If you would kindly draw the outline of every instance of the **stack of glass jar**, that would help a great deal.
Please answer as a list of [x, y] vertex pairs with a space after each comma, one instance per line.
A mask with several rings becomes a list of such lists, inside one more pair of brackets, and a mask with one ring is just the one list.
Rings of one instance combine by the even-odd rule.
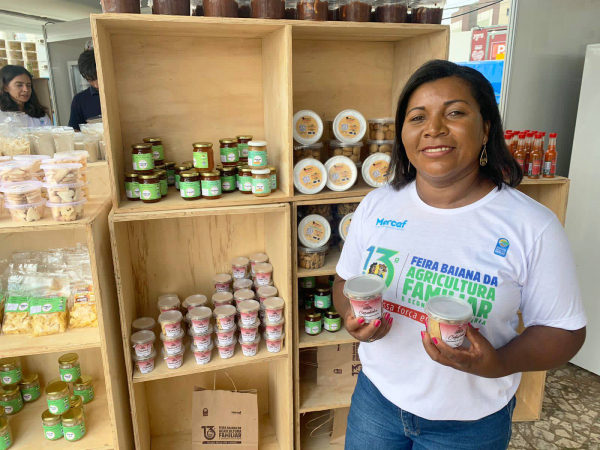
[[305, 333], [312, 336], [320, 334], [324, 329], [329, 332], [338, 332], [342, 327], [342, 320], [339, 314], [335, 309], [332, 298], [332, 292], [334, 277], [330, 276], [326, 282], [318, 283], [316, 277], [308, 277], [300, 278], [299, 283], [299, 307], [304, 317]]

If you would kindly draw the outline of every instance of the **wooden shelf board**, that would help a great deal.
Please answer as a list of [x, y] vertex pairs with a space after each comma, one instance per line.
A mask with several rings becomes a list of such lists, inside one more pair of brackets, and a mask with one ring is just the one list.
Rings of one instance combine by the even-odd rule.
[[83, 349], [100, 347], [100, 335], [99, 328], [82, 328], [78, 329], [68, 330], [64, 333], [39, 337], [31, 337], [24, 335], [0, 335], [0, 358], [60, 352], [69, 352]]
[[329, 190], [326, 186], [320, 193], [309, 195], [300, 193], [299, 191], [295, 190], [294, 194], [293, 201], [312, 201], [317, 205], [321, 200], [336, 199], [344, 199], [350, 197], [363, 197], [373, 190], [375, 189], [365, 183], [361, 176], [359, 177], [357, 183], [351, 188], [345, 191], [339, 192]]
[[355, 338], [351, 336], [343, 325], [341, 330], [333, 333], [324, 330], [319, 335], [313, 336], [306, 334], [303, 325], [298, 327], [299, 341], [299, 348], [319, 347], [352, 343], [357, 342]]
[[300, 380], [300, 394], [299, 413], [304, 413], [314, 411], [320, 411], [341, 408], [350, 406], [352, 396], [354, 388], [347, 387], [321, 386], [317, 385], [316, 380]]
[[354, 40], [363, 42], [370, 41], [398, 41], [424, 35], [446, 30], [448, 26], [442, 25], [420, 24], [390, 24], [384, 23], [328, 22], [294, 21], [287, 21], [292, 25], [292, 34], [294, 39], [319, 40]]
[[569, 180], [565, 177], [557, 176], [554, 178], [546, 178], [532, 179], [525, 176], [522, 181], [521, 185], [534, 185], [563, 184]]
[[[152, 438], [151, 446], [151, 450], [190, 449], [192, 442], [192, 435], [191, 431], [187, 431]], [[259, 450], [281, 450], [269, 414], [260, 417], [259, 422]]]
[[334, 275], [336, 274], [336, 267], [341, 254], [338, 246], [330, 248], [330, 253], [325, 257], [325, 264], [322, 268], [316, 269], [307, 269], [298, 267], [297, 272], [297, 276], [298, 278]]
[[188, 375], [197, 373], [214, 371], [242, 365], [248, 365], [265, 361], [287, 358], [288, 352], [285, 347], [278, 353], [270, 353], [266, 348], [266, 344], [263, 339], [259, 345], [259, 352], [253, 357], [248, 357], [244, 356], [240, 346], [236, 344], [234, 356], [228, 359], [221, 359], [218, 353], [218, 349], [214, 348], [210, 363], [203, 365], [196, 364], [194, 354], [187, 348], [182, 366], [178, 369], [169, 369], [161, 358], [159, 353], [155, 362], [155, 369], [148, 374], [141, 374], [136, 370], [133, 377], [133, 383], [139, 383], [162, 379]]
[[63, 439], [55, 441], [48, 441], [44, 436], [41, 420], [41, 414], [48, 408], [45, 394], [33, 404], [25, 404], [23, 409], [19, 413], [9, 416], [9, 421], [15, 443], [10, 450], [63, 450], [67, 448], [71, 450], [109, 450], [114, 448], [113, 436], [108, 409], [106, 390], [102, 381], [94, 380], [95, 399], [84, 407], [87, 434], [78, 442], [68, 442]]

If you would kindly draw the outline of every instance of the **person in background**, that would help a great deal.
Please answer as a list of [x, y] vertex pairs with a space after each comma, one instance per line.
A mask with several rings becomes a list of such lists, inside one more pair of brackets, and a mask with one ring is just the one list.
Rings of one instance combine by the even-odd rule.
[[93, 49], [89, 50], [85, 50], [78, 58], [78, 66], [80, 73], [87, 81], [91, 87], [80, 92], [74, 96], [71, 107], [71, 113], [69, 122], [69, 126], [75, 130], [80, 131], [79, 124], [85, 124], [87, 119], [101, 115], [101, 110], [98, 86], [95, 58]]
[[34, 91], [31, 73], [21, 66], [7, 65], [0, 70], [0, 110], [6, 112], [24, 112], [27, 116], [27, 127], [34, 127], [52, 125], [52, 122], [48, 116], [47, 111], [40, 103]]

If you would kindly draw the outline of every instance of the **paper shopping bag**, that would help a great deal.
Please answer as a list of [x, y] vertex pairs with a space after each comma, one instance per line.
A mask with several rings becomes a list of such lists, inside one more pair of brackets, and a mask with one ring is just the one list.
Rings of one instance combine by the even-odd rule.
[[362, 368], [358, 354], [358, 349], [359, 343], [353, 343], [334, 346], [329, 346], [319, 347], [317, 353], [317, 386], [355, 387], [357, 378]]
[[343, 446], [345, 442], [346, 431], [347, 425], [347, 420], [350, 408], [339, 408], [334, 410], [334, 415], [332, 432], [330, 440], [330, 445], [339, 445]]

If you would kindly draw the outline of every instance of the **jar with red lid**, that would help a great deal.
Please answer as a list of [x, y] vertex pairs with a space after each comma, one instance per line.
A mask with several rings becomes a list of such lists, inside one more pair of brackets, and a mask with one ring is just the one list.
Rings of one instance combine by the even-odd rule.
[[235, 166], [239, 161], [239, 155], [237, 139], [230, 138], [220, 139], [220, 160], [223, 166]]

